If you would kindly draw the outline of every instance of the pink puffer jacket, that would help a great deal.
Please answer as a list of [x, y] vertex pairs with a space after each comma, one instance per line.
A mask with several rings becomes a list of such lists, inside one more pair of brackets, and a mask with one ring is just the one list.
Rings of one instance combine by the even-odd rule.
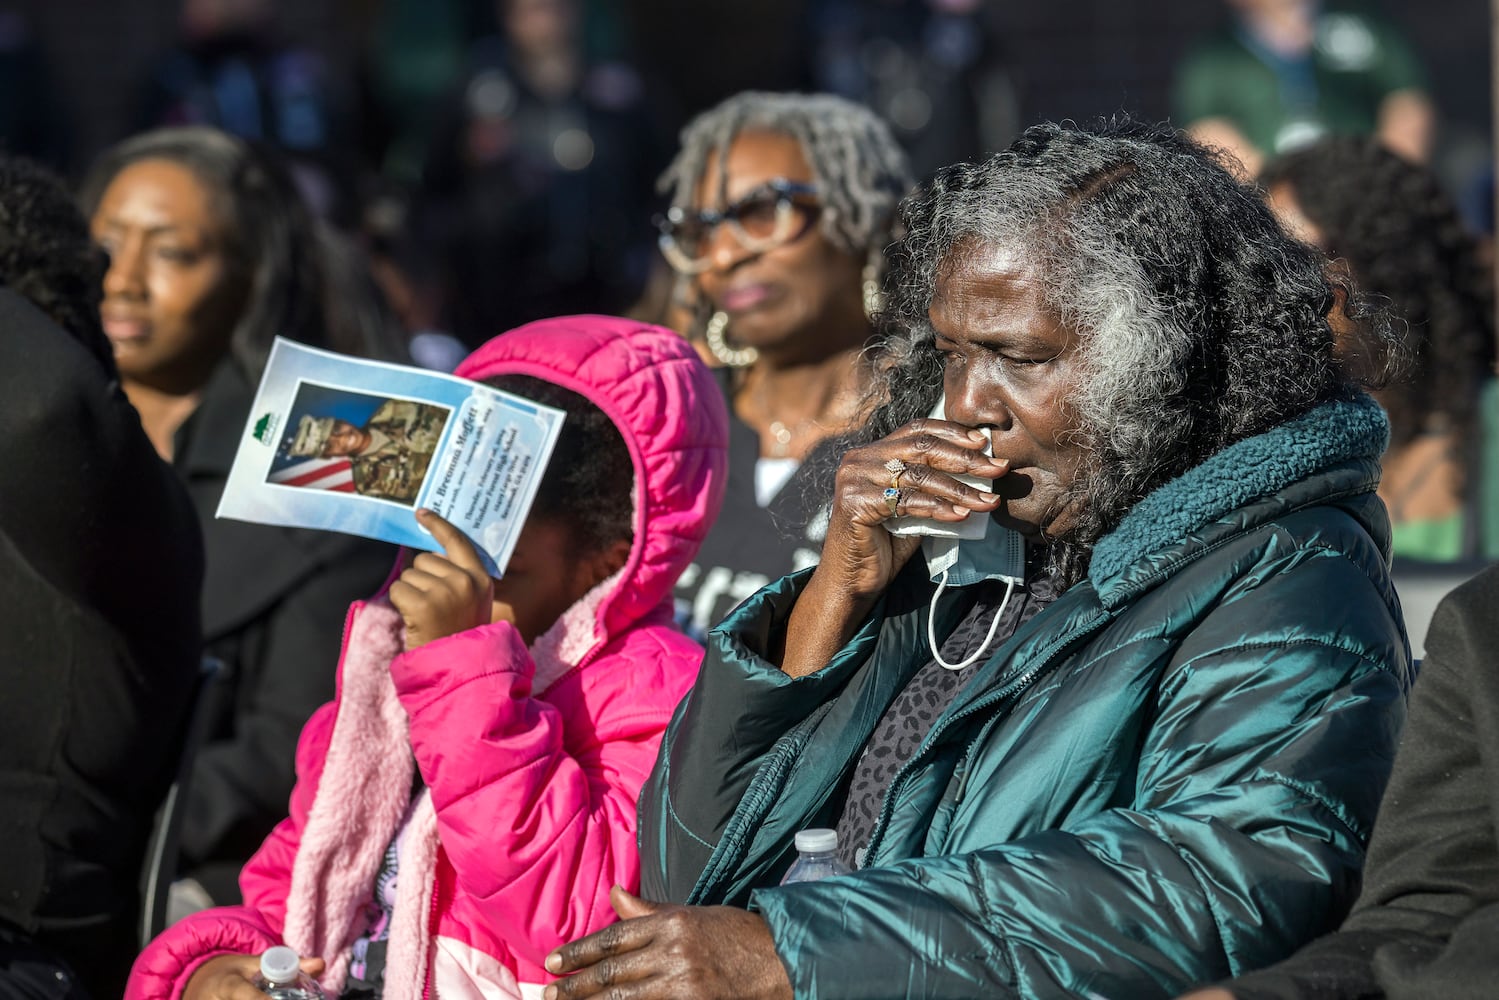
[[637, 887], [636, 801], [674, 707], [694, 681], [702, 650], [671, 625], [670, 590], [719, 511], [724, 481], [727, 423], [721, 393], [685, 341], [662, 329], [614, 318], [582, 315], [533, 323], [493, 340], [464, 362], [456, 373], [476, 380], [509, 373], [534, 375], [586, 395], [619, 426], [635, 463], [635, 541], [624, 568], [577, 603], [528, 651], [510, 623], [483, 626], [402, 653], [401, 619], [383, 596], [350, 608], [336, 699], [313, 716], [301, 735], [290, 813], [241, 872], [245, 906], [201, 911], [168, 929], [136, 959], [127, 998], [178, 997], [198, 965], [222, 953], [256, 953], [281, 942], [329, 961], [323, 981], [332, 996], [342, 988], [383, 854], [410, 807], [415, 765], [425, 785], [405, 829], [386, 966], [385, 1000], [535, 996], [550, 978], [540, 964], [551, 948], [614, 921], [607, 895], [612, 884]]

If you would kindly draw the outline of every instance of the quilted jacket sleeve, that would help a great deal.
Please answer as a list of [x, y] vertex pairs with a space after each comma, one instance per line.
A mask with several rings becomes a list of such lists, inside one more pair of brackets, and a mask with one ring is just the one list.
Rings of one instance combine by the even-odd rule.
[[[697, 657], [644, 629], [628, 636], [624, 647], [555, 683], [544, 700], [531, 697], [534, 666], [518, 632], [508, 623], [496, 623], [433, 642], [398, 657], [391, 667], [396, 688], [409, 716], [412, 747], [435, 806], [441, 843], [465, 891], [473, 898], [496, 935], [504, 939], [520, 959], [539, 969], [550, 949], [614, 921], [607, 897], [612, 884], [638, 887], [639, 865], [635, 836], [637, 800], [673, 706], [690, 680]], [[565, 731], [562, 707], [586, 723]], [[480, 669], [444, 669], [453, 663], [482, 664]]]
[[[1272, 585], [1252, 589], [1234, 602], [1231, 623], [1210, 616], [1180, 645], [1163, 644], [1165, 664], [1147, 728], [1142, 732], [1131, 799], [1060, 828], [961, 854], [920, 858], [817, 883], [759, 890], [751, 897], [764, 914], [798, 997], [839, 998], [895, 994], [928, 997], [1172, 996], [1194, 983], [1275, 962], [1337, 922], [1355, 895], [1377, 794], [1387, 777], [1408, 684], [1401, 671], [1364, 653], [1360, 637], [1302, 634], [1271, 645], [1244, 642], [1250, 624], [1287, 616], [1287, 592]], [[1351, 580], [1325, 578], [1329, 593], [1354, 594]], [[1110, 647], [1103, 656], [1152, 654]], [[1106, 658], [1089, 666], [1103, 671], [1114, 665]]]
[[[762, 655], [770, 649], [773, 635], [782, 631], [809, 572], [797, 572], [765, 588], [710, 634], [708, 650], [695, 684], [681, 703], [662, 742], [659, 758], [640, 797], [641, 887], [646, 898], [681, 903], [686, 902], [720, 840], [725, 827], [778, 738], [833, 697], [870, 654], [877, 640], [883, 604], [878, 605], [844, 650], [824, 669], [800, 678], [790, 678], [764, 655], [745, 656], [742, 643]], [[723, 762], [710, 781], [704, 779], [704, 761]]]
[[1352, 914], [1339, 931], [1318, 940], [1285, 962], [1227, 984], [1241, 1000], [1273, 1000], [1306, 997], [1336, 1000], [1378, 995], [1403, 1000], [1426, 996], [1481, 995], [1492, 991], [1494, 928], [1499, 922], [1499, 847], [1494, 826], [1495, 789], [1499, 789], [1499, 761], [1495, 757], [1499, 712], [1492, 653], [1499, 640], [1499, 569], [1490, 569], [1439, 604], [1428, 634], [1428, 653], [1413, 694], [1409, 719], [1371, 843], [1363, 890]]
[[297, 750], [297, 780], [290, 802], [290, 815], [277, 826], [243, 869], [240, 880], [245, 905], [213, 908], [195, 913], [166, 929], [136, 958], [125, 995], [127, 1000], [167, 1000], [181, 996], [191, 975], [208, 959], [225, 954], [257, 954], [280, 943], [293, 862], [326, 754], [334, 720], [335, 704], [329, 703], [317, 711], [303, 730]]

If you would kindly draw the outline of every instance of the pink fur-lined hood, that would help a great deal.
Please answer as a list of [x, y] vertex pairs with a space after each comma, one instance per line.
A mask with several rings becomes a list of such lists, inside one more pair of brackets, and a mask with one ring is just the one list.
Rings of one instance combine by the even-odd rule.
[[583, 395], [601, 409], [620, 430], [631, 455], [636, 479], [633, 546], [626, 563], [596, 605], [592, 647], [573, 651], [565, 658], [579, 664], [613, 635], [662, 605], [713, 523], [722, 504], [727, 450], [727, 412], [711, 374], [684, 339], [661, 327], [616, 317], [580, 315], [536, 321], [489, 341], [461, 363], [454, 374], [478, 381], [502, 375], [527, 375], [546, 380]]

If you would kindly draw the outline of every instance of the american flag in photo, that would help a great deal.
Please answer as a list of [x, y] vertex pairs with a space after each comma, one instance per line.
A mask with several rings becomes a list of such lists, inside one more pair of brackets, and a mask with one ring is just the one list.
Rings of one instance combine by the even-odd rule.
[[270, 475], [269, 481], [276, 484], [306, 488], [351, 493], [355, 492], [351, 462], [345, 457], [322, 458], [314, 457], [287, 467]]

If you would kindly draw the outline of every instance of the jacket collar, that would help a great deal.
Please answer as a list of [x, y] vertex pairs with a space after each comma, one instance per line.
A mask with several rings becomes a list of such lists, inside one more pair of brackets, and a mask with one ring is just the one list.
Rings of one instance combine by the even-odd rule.
[[1388, 422], [1377, 402], [1361, 393], [1354, 399], [1325, 403], [1262, 434], [1234, 443], [1145, 497], [1124, 517], [1117, 529], [1096, 543], [1088, 575], [1106, 605], [1180, 565], [1223, 535], [1237, 533], [1278, 514], [1337, 495], [1372, 493], [1379, 481], [1378, 460], [1388, 441]]
[[246, 418], [253, 404], [255, 389], [232, 359], [226, 358], [215, 369], [203, 389], [200, 405], [177, 432], [174, 464], [184, 476], [190, 479], [196, 474], [227, 477], [245, 428]]

